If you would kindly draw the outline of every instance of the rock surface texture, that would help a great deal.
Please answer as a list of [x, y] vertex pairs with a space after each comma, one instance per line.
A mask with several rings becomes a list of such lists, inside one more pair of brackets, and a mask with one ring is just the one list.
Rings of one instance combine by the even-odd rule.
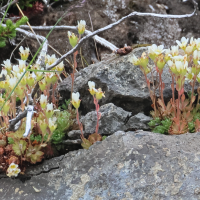
[[[26, 178], [20, 179], [20, 176], [16, 179], [4, 178], [0, 179], [0, 183], [1, 200], [13, 199], [18, 200], [32, 199], [37, 200], [132, 200], [139, 200], [143, 199], [150, 200], [154, 199], [157, 200], [196, 200], [200, 199], [200, 147], [199, 143], [200, 139], [200, 133], [187, 134], [175, 136], [169, 136], [147, 132], [140, 131], [136, 132], [126, 132], [119, 131], [105, 140], [94, 145], [88, 150], [80, 150], [68, 153], [64, 156], [46, 161], [33, 170], [29, 169], [26, 174]], [[53, 167], [52, 163], [55, 163]]]

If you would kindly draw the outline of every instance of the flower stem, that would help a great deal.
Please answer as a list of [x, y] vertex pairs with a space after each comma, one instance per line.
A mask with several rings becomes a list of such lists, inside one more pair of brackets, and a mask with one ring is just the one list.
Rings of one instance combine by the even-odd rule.
[[95, 133], [98, 134], [99, 124], [100, 117], [99, 108], [98, 100], [93, 96], [94, 100], [95, 108], [96, 106], [97, 118], [97, 122], [96, 126]]
[[163, 86], [162, 77], [161, 76], [162, 72], [159, 72], [160, 88], [160, 93], [161, 99], [166, 110], [166, 107], [163, 96]]
[[[74, 58], [74, 64], [73, 71], [71, 75], [72, 79], [71, 93], [71, 98], [72, 100], [72, 96], [74, 85], [74, 77], [75, 71], [77, 67], [76, 57], [78, 53], [78, 51], [77, 51], [73, 54]], [[72, 109], [72, 103], [70, 108]]]
[[83, 132], [83, 127], [79, 120], [79, 114], [78, 109], [76, 109], [76, 113], [77, 113], [76, 117], [79, 127], [79, 128], [81, 132], [81, 136], [80, 136], [83, 142], [84, 142], [84, 138], [85, 140]]

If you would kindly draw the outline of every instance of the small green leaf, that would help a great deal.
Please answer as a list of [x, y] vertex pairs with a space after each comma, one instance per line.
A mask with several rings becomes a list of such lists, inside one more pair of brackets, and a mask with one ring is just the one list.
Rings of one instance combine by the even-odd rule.
[[14, 144], [14, 142], [13, 138], [9, 137], [8, 138], [8, 144]]
[[102, 141], [106, 139], [107, 137], [108, 136], [103, 136], [102, 139]]
[[81, 145], [83, 148], [88, 150], [89, 148], [92, 144], [91, 142], [90, 144], [90, 141], [86, 139], [84, 139], [82, 143], [81, 144]]
[[27, 142], [24, 140], [20, 140], [19, 142], [15, 142], [12, 146], [13, 150], [14, 151], [16, 155], [20, 156], [23, 155], [27, 145]]

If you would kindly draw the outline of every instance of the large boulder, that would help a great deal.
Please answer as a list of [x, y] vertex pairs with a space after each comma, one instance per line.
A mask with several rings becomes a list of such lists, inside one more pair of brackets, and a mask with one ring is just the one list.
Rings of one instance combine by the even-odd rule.
[[[120, 131], [107, 138], [103, 142], [99, 142], [92, 146], [87, 150], [80, 150], [69, 153], [61, 157], [44, 162], [45, 168], [42, 163], [36, 170], [29, 169], [23, 179], [19, 177], [15, 179], [7, 178], [0, 179], [0, 183], [1, 200], [15, 199], [16, 200], [28, 199], [41, 200], [77, 200], [81, 199], [86, 200], [138, 200], [145, 199], [166, 200], [170, 199], [177, 200], [195, 200], [199, 199], [200, 191], [200, 172], [199, 168], [200, 164], [200, 134], [198, 133], [170, 136], [141, 131], [135, 132], [124, 132]], [[55, 165], [51, 164], [55, 162]]]
[[[129, 60], [134, 54], [138, 57], [140, 57], [142, 53], [147, 51], [147, 47], [143, 47], [132, 50], [132, 52], [125, 56], [115, 57], [105, 61], [91, 65], [75, 74], [74, 87], [74, 91], [79, 92], [81, 100], [81, 109], [84, 115], [90, 111], [94, 110], [93, 98], [90, 94], [88, 90], [88, 81], [94, 81], [96, 84], [96, 88], [102, 88], [103, 91], [105, 91], [105, 98], [100, 99], [100, 105], [106, 104], [111, 102], [117, 106], [122, 108], [126, 111], [132, 112], [133, 116], [134, 115], [140, 112], [143, 112], [148, 115], [151, 108], [151, 100], [149, 96], [149, 92], [147, 86], [144, 75], [138, 66], [134, 66]], [[67, 77], [59, 86], [58, 89], [63, 99], [69, 99], [71, 91], [71, 77]], [[171, 77], [169, 73], [167, 67], [163, 74], [163, 78], [165, 85], [164, 96], [167, 101], [171, 98]]]

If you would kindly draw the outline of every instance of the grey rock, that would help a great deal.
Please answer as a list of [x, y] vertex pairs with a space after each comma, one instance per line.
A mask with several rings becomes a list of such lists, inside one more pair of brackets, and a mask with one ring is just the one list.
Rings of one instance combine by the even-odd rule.
[[[81, 132], [80, 130], [73, 130], [71, 131], [67, 134], [70, 139], [75, 139], [80, 138]], [[85, 135], [84, 131], [83, 134]]]
[[143, 114], [144, 113], [138, 113], [138, 114], [131, 117], [128, 121], [125, 126], [126, 126], [126, 130], [134, 129], [138, 130], [139, 129], [145, 130], [149, 130], [149, 128], [148, 124], [152, 118]]
[[[81, 142], [81, 139], [77, 139], [75, 140], [65, 140], [61, 143], [68, 145], [81, 144], [82, 140]], [[80, 138], [80, 134], [79, 137]]]
[[50, 159], [49, 160], [47, 159], [42, 162], [42, 164], [32, 165], [27, 168], [26, 172], [26, 176], [29, 176], [38, 175], [42, 173], [46, 173], [53, 169], [57, 169], [59, 168], [59, 164], [61, 160], [62, 160], [64, 156], [62, 154], [61, 156]]
[[[110, 135], [114, 133], [119, 130], [125, 130], [125, 126], [124, 125], [125, 123], [131, 115], [131, 113], [126, 111], [119, 107], [118, 107], [111, 103], [101, 106], [100, 109], [101, 117], [99, 121], [99, 129], [98, 133], [105, 135]], [[95, 133], [96, 124], [97, 120], [97, 115], [96, 111], [91, 111], [93, 112], [90, 112], [85, 116], [81, 119], [82, 123], [84, 127], [84, 131], [87, 133], [91, 134]]]
[[[74, 87], [74, 91], [80, 92], [81, 104], [80, 110], [81, 109], [84, 115], [90, 111], [94, 110], [93, 98], [90, 94], [88, 90], [88, 81], [94, 81], [96, 84], [96, 88], [102, 88], [103, 91], [105, 91], [105, 98], [100, 99], [100, 106], [111, 102], [117, 106], [122, 108], [127, 111], [132, 112], [133, 116], [134, 115], [140, 112], [144, 112], [144, 114], [149, 114], [149, 110], [151, 109], [151, 100], [149, 96], [149, 93], [144, 76], [138, 66], [134, 66], [129, 62], [129, 58], [134, 54], [139, 58], [143, 52], [148, 50], [146, 47], [140, 47], [142, 48], [134, 49], [129, 55], [107, 60], [108, 61], [97, 63], [89, 66], [78, 72], [75, 76]], [[71, 90], [71, 77], [67, 77], [59, 86], [58, 89], [63, 99], [69, 99]], [[171, 78], [169, 73], [166, 68], [163, 74], [163, 78], [165, 85], [164, 96], [167, 101], [171, 98]]]
[[[37, 175], [33, 175], [30, 180], [28, 179], [21, 181], [19, 177], [15, 179], [5, 178], [0, 179], [1, 184], [0, 188], [2, 192], [1, 200], [13, 199], [18, 200], [32, 199], [37, 200], [94, 200], [139, 200], [143, 199], [170, 200], [195, 200], [199, 199], [200, 183], [200, 172], [199, 168], [200, 164], [200, 133], [167, 136], [165, 135], [141, 131], [135, 132], [126, 132], [119, 131], [108, 137], [103, 141], [90, 147], [90, 150], [80, 150], [68, 153], [60, 160], [58, 169], [53, 169], [46, 173], [41, 172]], [[36, 192], [34, 188], [40, 191]]]

